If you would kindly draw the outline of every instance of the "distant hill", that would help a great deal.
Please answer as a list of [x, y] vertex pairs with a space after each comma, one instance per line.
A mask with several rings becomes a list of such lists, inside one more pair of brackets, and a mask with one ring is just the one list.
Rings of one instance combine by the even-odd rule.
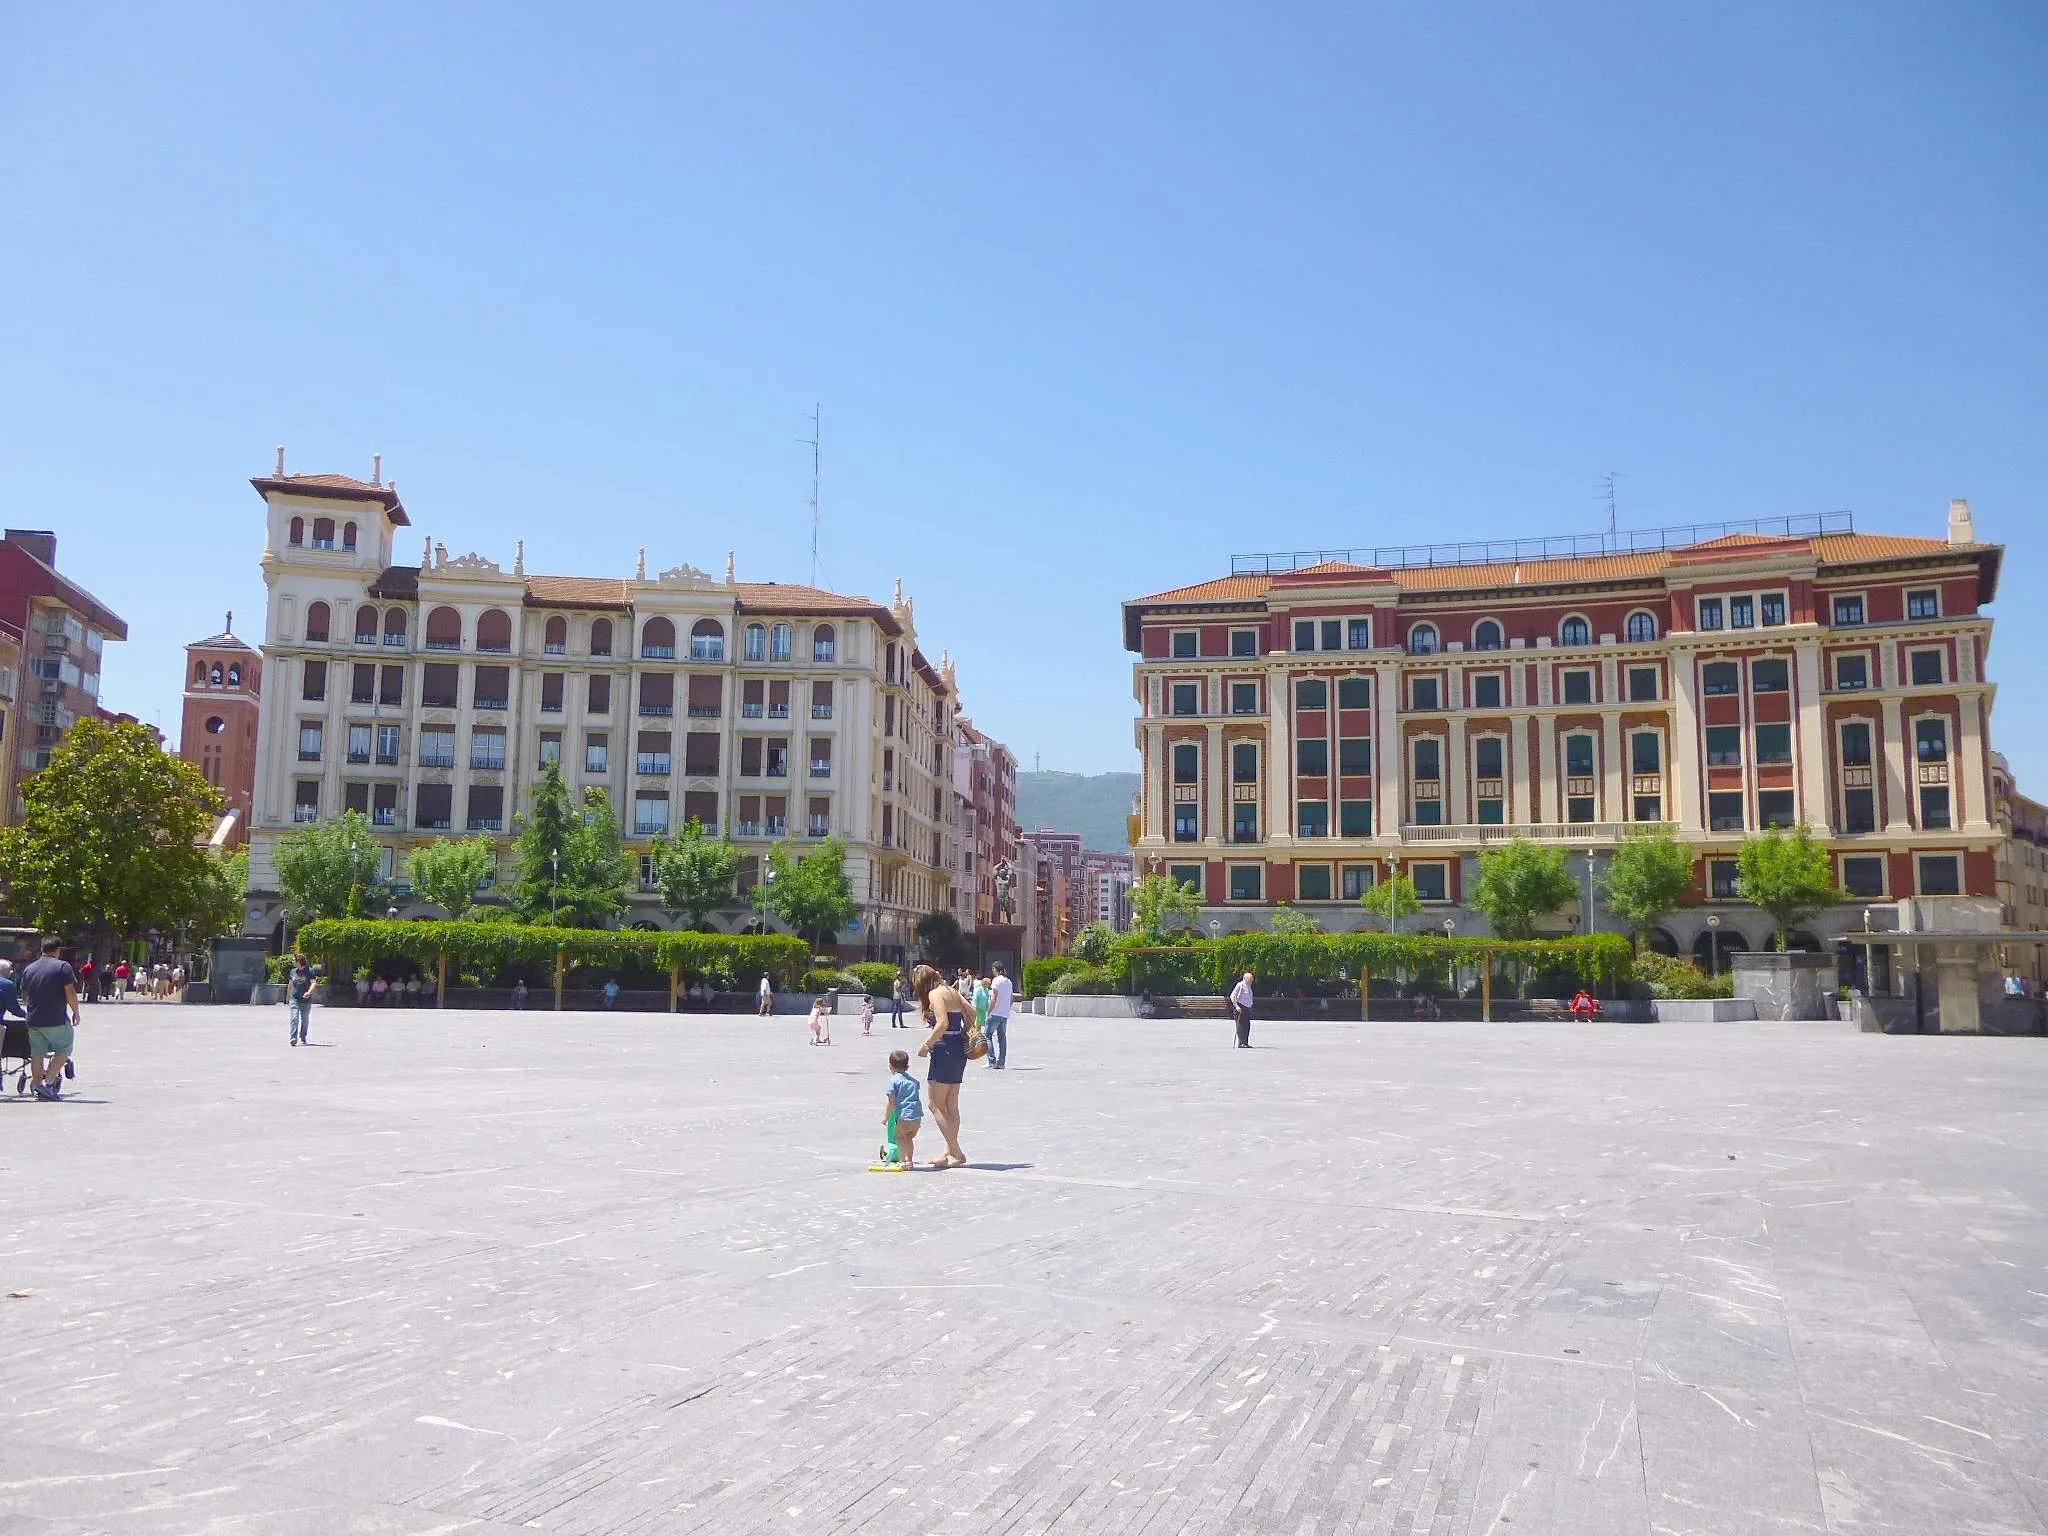
[[1137, 773], [1111, 773], [1084, 775], [1053, 771], [1026, 772], [1017, 775], [1017, 822], [1027, 832], [1043, 827], [1081, 834], [1086, 849], [1118, 853], [1128, 848], [1127, 822], [1133, 797], [1141, 782]]

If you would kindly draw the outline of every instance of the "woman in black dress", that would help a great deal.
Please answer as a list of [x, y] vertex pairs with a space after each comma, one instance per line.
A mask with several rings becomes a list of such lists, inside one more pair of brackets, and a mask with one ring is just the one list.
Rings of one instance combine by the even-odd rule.
[[912, 989], [930, 1033], [917, 1054], [929, 1058], [927, 1085], [932, 1115], [946, 1143], [946, 1153], [932, 1164], [936, 1168], [962, 1167], [968, 1162], [958, 1140], [960, 1126], [959, 1095], [966, 1068], [966, 1022], [971, 1012], [956, 988], [944, 982], [939, 973], [929, 965], [919, 965], [913, 974]]

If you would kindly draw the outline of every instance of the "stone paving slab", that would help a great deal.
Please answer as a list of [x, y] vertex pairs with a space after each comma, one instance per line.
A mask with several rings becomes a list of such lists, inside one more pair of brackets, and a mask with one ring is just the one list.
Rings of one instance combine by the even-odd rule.
[[1009, 1072], [973, 1071], [963, 1093], [970, 1170], [868, 1175], [892, 1031], [811, 1049], [801, 1019], [319, 1011], [313, 1049], [288, 1049], [282, 1008], [90, 1008], [73, 1101], [50, 1107], [0, 1093], [0, 1293], [0, 1322], [0, 1531], [27, 1536], [164, 1533], [857, 1532], [865, 1536], [1379, 1532], [1455, 1536], [2048, 1531], [2048, 1126], [2042, 1041], [1866, 1037], [1836, 1025], [1259, 1024], [1254, 1052], [1229, 1050], [1227, 1024], [1017, 1018]]

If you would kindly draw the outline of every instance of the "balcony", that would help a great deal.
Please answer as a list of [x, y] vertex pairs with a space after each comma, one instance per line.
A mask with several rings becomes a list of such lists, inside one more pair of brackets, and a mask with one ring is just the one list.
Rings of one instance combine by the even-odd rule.
[[811, 708], [811, 717], [815, 720], [824, 720], [833, 718], [833, 706], [829, 704], [813, 704]]
[[836, 663], [836, 644], [829, 642], [814, 644], [812, 659], [814, 663], [827, 664]]
[[638, 705], [638, 714], [643, 717], [660, 718], [672, 718], [674, 713], [673, 704], [656, 704], [643, 702]]
[[423, 768], [452, 769], [454, 765], [454, 753], [432, 753], [422, 752], [418, 765]]
[[642, 659], [665, 660], [674, 660], [676, 654], [674, 645], [643, 645], [641, 653]]
[[425, 649], [432, 651], [460, 651], [462, 642], [458, 639], [445, 639], [429, 637], [425, 643]]
[[470, 817], [467, 823], [468, 830], [472, 832], [484, 831], [499, 832], [503, 830], [503, 821], [501, 817]]
[[319, 819], [319, 811], [317, 805], [294, 804], [293, 813], [293, 822], [298, 823], [310, 823]]
[[811, 819], [808, 825], [808, 835], [813, 838], [823, 838], [829, 835], [829, 825], [828, 818], [819, 817]]
[[702, 705], [692, 704], [687, 707], [687, 717], [693, 719], [719, 719], [723, 711], [719, 705]]
[[786, 817], [767, 817], [764, 822], [766, 835], [773, 837], [781, 837], [786, 835]]
[[764, 713], [764, 706], [759, 703], [743, 703], [741, 707], [741, 718], [762, 718]]
[[830, 759], [813, 759], [810, 764], [810, 776], [814, 778], [830, 778], [832, 770], [832, 764]]
[[503, 711], [507, 709], [509, 701], [505, 698], [485, 698], [479, 697], [473, 699], [472, 707], [478, 710], [484, 710]]
[[382, 642], [384, 646], [394, 648], [404, 648], [407, 644], [407, 635], [401, 632], [396, 634], [388, 633], [383, 636]]
[[415, 821], [416, 829], [442, 831], [451, 830], [451, 822], [446, 818], [434, 820], [422, 818]]
[[668, 777], [671, 772], [671, 755], [664, 753], [641, 753], [636, 756], [636, 773], [645, 776]]
[[371, 760], [371, 753], [366, 749], [360, 750], [350, 749], [346, 756], [346, 763], [353, 765], [362, 764], [367, 765]]
[[302, 763], [317, 763], [321, 761], [321, 752], [318, 748], [308, 749], [302, 747], [297, 753], [298, 761]]
[[562, 643], [550, 643], [543, 644], [543, 655], [560, 656], [566, 654], [566, 645]]
[[771, 719], [788, 719], [791, 712], [787, 703], [770, 705], [767, 712], [767, 717]]
[[743, 837], [753, 837], [761, 835], [761, 827], [758, 821], [741, 820], [736, 823], [736, 834]]
[[668, 820], [665, 816], [660, 818], [636, 817], [634, 824], [634, 835], [641, 837], [666, 836], [669, 830]]
[[387, 807], [376, 807], [372, 813], [372, 826], [377, 827], [394, 827], [396, 823], [395, 808]]
[[1626, 829], [1626, 823], [1589, 822], [1585, 823], [1406, 825], [1401, 832], [1405, 843], [1503, 843], [1522, 838], [1538, 841], [1589, 843], [1619, 841]]
[[502, 753], [492, 756], [472, 756], [470, 768], [475, 771], [498, 772], [504, 770], [505, 762]]
[[724, 648], [722, 639], [714, 639], [703, 637], [693, 637], [690, 649], [690, 659], [697, 661], [722, 661], [724, 657]]

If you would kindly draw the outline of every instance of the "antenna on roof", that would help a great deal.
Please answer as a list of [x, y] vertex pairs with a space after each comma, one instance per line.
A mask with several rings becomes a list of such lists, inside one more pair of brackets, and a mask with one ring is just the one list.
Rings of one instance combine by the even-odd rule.
[[1602, 479], [1609, 512], [1609, 536], [1618, 534], [1618, 509], [1616, 493], [1616, 482], [1619, 477], [1618, 472], [1610, 471]]
[[810, 500], [811, 518], [811, 555], [810, 584], [815, 588], [818, 582], [820, 513], [819, 506], [821, 456], [820, 405], [814, 404], [812, 437], [798, 441], [813, 448], [813, 486]]

